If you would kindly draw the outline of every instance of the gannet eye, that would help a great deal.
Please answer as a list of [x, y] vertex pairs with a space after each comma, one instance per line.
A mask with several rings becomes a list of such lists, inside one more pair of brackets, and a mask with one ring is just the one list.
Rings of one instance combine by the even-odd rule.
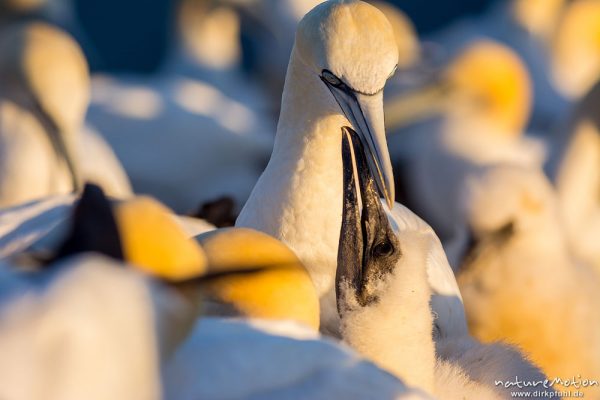
[[328, 70], [323, 70], [321, 77], [324, 80], [329, 84], [336, 87], [342, 85], [343, 83], [341, 80]]
[[377, 244], [373, 249], [373, 256], [376, 257], [387, 257], [391, 256], [394, 252], [394, 248], [392, 244], [387, 240], [386, 240]]

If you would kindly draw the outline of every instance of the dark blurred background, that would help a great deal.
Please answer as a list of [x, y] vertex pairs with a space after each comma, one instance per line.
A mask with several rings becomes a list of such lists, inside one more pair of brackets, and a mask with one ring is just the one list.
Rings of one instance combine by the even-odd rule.
[[[80, 20], [82, 32], [73, 32], [80, 41], [87, 41], [86, 46], [87, 54], [93, 71], [153, 72], [159, 65], [165, 54], [173, 29], [172, 24], [177, 0], [106, 0], [100, 1], [76, 0], [76, 17]], [[476, 15], [486, 10], [494, 0], [462, 0], [458, 1], [438, 0], [394, 0], [390, 2], [400, 7], [413, 20], [420, 35], [434, 31], [461, 17], [468, 15]], [[89, 51], [90, 44], [94, 51]]]

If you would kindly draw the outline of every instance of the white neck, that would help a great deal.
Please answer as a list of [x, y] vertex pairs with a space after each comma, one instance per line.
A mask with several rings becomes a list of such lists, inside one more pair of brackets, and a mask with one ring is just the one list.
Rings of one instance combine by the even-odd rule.
[[337, 326], [337, 314], [333, 287], [341, 222], [342, 192], [341, 127], [349, 124], [329, 91], [316, 72], [304, 64], [294, 48], [291, 56], [284, 88], [281, 112], [273, 151], [270, 161], [238, 218], [236, 225], [254, 228], [267, 233], [281, 240], [293, 249], [308, 269], [319, 296], [328, 296], [328, 301], [321, 300], [322, 329], [328, 330], [328, 325]]
[[[385, 282], [381, 282], [378, 292], [380, 296], [376, 303], [363, 307], [351, 303], [351, 310], [342, 315], [342, 337], [353, 348], [383, 368], [391, 372], [409, 385], [418, 387], [433, 394], [435, 361], [435, 348], [432, 336], [433, 323], [430, 308], [430, 291], [426, 273], [426, 252], [428, 248], [427, 238], [423, 236], [410, 238], [416, 233], [400, 234], [401, 249], [403, 253], [392, 275], [386, 275]], [[344, 298], [343, 303], [349, 303]]]

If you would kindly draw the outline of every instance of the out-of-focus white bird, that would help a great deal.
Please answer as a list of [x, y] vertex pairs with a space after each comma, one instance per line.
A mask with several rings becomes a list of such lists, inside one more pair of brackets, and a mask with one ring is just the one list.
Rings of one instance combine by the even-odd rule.
[[18, 274], [13, 271], [14, 266], [3, 264], [0, 271], [0, 284], [3, 294], [0, 304], [0, 348], [3, 354], [0, 364], [0, 370], [4, 378], [0, 384], [0, 397], [7, 399], [112, 399], [121, 400], [136, 398], [161, 399], [159, 338], [156, 327], [173, 327], [178, 316], [175, 312], [172, 319], [160, 320], [159, 303], [163, 308], [163, 316], [168, 310], [181, 312], [187, 306], [177, 295], [158, 285], [152, 284], [134, 271], [125, 269], [119, 264], [103, 257], [87, 255], [62, 261], [53, 266], [53, 270], [43, 274]]
[[564, 96], [572, 101], [576, 101], [585, 95], [600, 78], [600, 43], [598, 39], [600, 32], [600, 0], [575, 0], [566, 2], [550, 39], [547, 44], [550, 55], [549, 59], [552, 73], [552, 80], [555, 86]]
[[173, 51], [173, 55], [160, 74], [151, 77], [135, 76], [108, 77], [98, 76], [93, 79], [92, 99], [87, 121], [100, 131], [112, 146], [131, 179], [136, 192], [151, 194], [181, 213], [193, 212], [201, 203], [223, 196], [233, 197], [240, 205], [246, 200], [272, 148], [272, 123], [266, 116], [266, 107], [260, 99], [261, 95], [243, 76], [240, 66], [239, 21], [237, 14], [230, 7], [209, 5], [205, 2], [196, 3], [190, 0], [182, 3], [179, 22], [182, 39]]
[[[394, 186], [390, 161], [386, 143], [383, 115], [383, 87], [388, 77], [393, 73], [398, 57], [397, 45], [391, 27], [383, 14], [374, 7], [360, 1], [328, 1], [316, 7], [304, 17], [299, 26], [288, 69], [275, 145], [270, 161], [238, 218], [236, 225], [254, 228], [267, 233], [281, 240], [293, 249], [309, 270], [320, 298], [321, 312], [321, 331], [337, 334], [339, 321], [335, 305], [334, 282], [337, 250], [341, 224], [342, 188], [343, 169], [341, 151], [342, 130], [351, 126], [357, 131], [367, 150], [369, 164], [385, 202], [392, 208], [394, 201]], [[454, 301], [461, 302], [451, 269], [429, 270], [433, 293], [449, 300], [435, 305], [435, 310], [441, 317], [453, 313]]]
[[488, 40], [480, 40], [467, 47], [446, 67], [439, 80], [426, 89], [421, 89], [417, 95], [390, 101], [386, 107], [386, 113], [390, 124], [420, 115], [434, 118], [412, 129], [410, 136], [399, 134], [389, 138], [391, 152], [394, 159], [403, 159], [405, 166], [399, 173], [409, 205], [429, 222], [443, 241], [453, 269], [459, 266], [462, 253], [468, 242], [468, 228], [463, 206], [465, 183], [478, 168], [497, 163], [509, 163], [541, 168], [545, 157], [545, 148], [541, 141], [522, 135], [531, 108], [531, 89], [527, 70], [515, 53], [501, 44]]
[[[54, 27], [40, 23], [31, 23], [22, 25], [13, 25], [4, 29], [0, 45], [2, 78], [0, 82], [1, 101], [0, 110], [0, 206], [8, 206], [54, 194], [67, 193], [80, 188], [83, 179], [93, 180], [102, 186], [106, 179], [112, 180], [105, 189], [115, 196], [127, 196], [130, 192], [128, 181], [110, 149], [99, 137], [81, 132], [89, 97], [89, 78], [86, 61], [79, 47], [68, 35]], [[86, 160], [83, 168], [81, 159]]]
[[[464, 300], [470, 331], [476, 337], [485, 342], [505, 340], [518, 346], [551, 378], [595, 379], [600, 373], [600, 315], [597, 311], [600, 306], [600, 279], [591, 267], [576, 260], [573, 256], [565, 236], [553, 187], [541, 170], [509, 165], [492, 166], [469, 178], [466, 193], [469, 222], [474, 234], [475, 244], [460, 270], [458, 280]], [[579, 389], [589, 395], [597, 396], [599, 387], [593, 386]]]
[[[466, 330], [450, 335], [435, 335], [439, 327], [432, 317], [432, 298], [427, 275], [429, 270], [449, 268], [442, 246], [432, 229], [409, 210], [400, 206], [391, 213], [384, 209], [379, 200], [372, 177], [369, 172], [363, 148], [354, 134], [344, 136], [344, 203], [336, 279], [336, 291], [341, 323], [342, 338], [362, 354], [410, 384], [423, 389], [441, 399], [508, 399], [514, 390], [494, 382], [511, 380], [515, 375], [525, 381], [544, 381], [544, 375], [516, 350], [501, 344], [484, 345], [471, 338]], [[457, 323], [466, 324], [464, 313], [451, 316]], [[526, 391], [533, 392], [539, 388], [528, 387]]]
[[594, 266], [600, 274], [600, 244], [597, 239], [600, 232], [600, 207], [598, 194], [600, 190], [600, 120], [598, 116], [598, 108], [600, 104], [600, 84], [597, 84], [582, 100], [575, 108], [569, 121], [562, 129], [558, 129], [551, 141], [551, 154], [547, 167], [548, 173], [555, 184], [561, 213], [568, 238], [571, 246], [577, 256]]
[[324, 400], [339, 398], [360, 400], [369, 398], [403, 400], [423, 400], [431, 398], [420, 391], [408, 388], [394, 377], [358, 356], [346, 347], [320, 337], [312, 331], [289, 322], [237, 321], [212, 318], [201, 318], [187, 340], [186, 340], [163, 370], [163, 379], [165, 383], [165, 396], [170, 399], [189, 400], [204, 398], [217, 400], [234, 398], [287, 399], [315, 399]]

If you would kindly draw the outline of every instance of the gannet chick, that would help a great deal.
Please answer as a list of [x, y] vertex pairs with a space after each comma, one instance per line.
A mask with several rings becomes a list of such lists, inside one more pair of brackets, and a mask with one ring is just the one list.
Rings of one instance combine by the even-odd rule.
[[592, 90], [577, 104], [567, 124], [555, 133], [550, 146], [551, 152], [547, 165], [548, 174], [555, 185], [562, 218], [566, 233], [571, 247], [577, 256], [591, 265], [600, 273], [600, 244], [596, 239], [600, 233], [600, 205], [598, 201], [598, 191], [600, 187], [600, 172], [597, 167], [600, 163], [600, 121], [596, 111], [600, 102], [600, 84], [596, 84]]
[[[453, 268], [458, 268], [464, 249], [468, 242], [468, 231], [462, 204], [465, 180], [480, 167], [490, 164], [507, 162], [540, 168], [544, 161], [545, 149], [541, 141], [522, 135], [531, 109], [531, 90], [529, 77], [525, 66], [514, 52], [502, 44], [489, 40], [479, 40], [466, 47], [446, 68], [440, 81], [419, 94], [419, 100], [394, 99], [385, 110], [390, 119], [407, 117], [412, 118], [422, 110], [423, 115], [437, 115], [441, 117], [417, 127], [409, 139], [401, 135], [389, 140], [392, 154], [405, 154], [405, 166], [402, 170], [399, 179], [406, 184], [404, 191], [413, 210], [425, 218], [442, 240]], [[409, 155], [403, 147], [408, 147], [413, 150]]]
[[[430, 290], [427, 276], [428, 264], [447, 263], [440, 242], [428, 225], [406, 209], [392, 216], [381, 205], [366, 164], [363, 148], [353, 131], [349, 130], [342, 145], [344, 164], [344, 204], [336, 280], [337, 304], [341, 319], [342, 338], [352, 347], [382, 367], [392, 372], [410, 385], [421, 388], [441, 399], [508, 399], [514, 390], [495, 385], [495, 380], [506, 380], [518, 376], [524, 380], [541, 381], [545, 379], [542, 373], [515, 350], [502, 344], [484, 345], [472, 339], [466, 332], [460, 337], [438, 338], [435, 345], [432, 335], [434, 323], [430, 306]], [[464, 314], [453, 316], [464, 322]], [[527, 388], [531, 392], [537, 389]]]
[[[367, 149], [367, 159], [380, 193], [391, 208], [394, 201], [394, 186], [391, 165], [386, 143], [383, 115], [383, 85], [393, 72], [399, 55], [392, 30], [384, 15], [372, 6], [360, 1], [327, 1], [316, 7], [304, 17], [299, 24], [287, 74], [274, 149], [268, 164], [236, 222], [236, 226], [253, 228], [271, 235], [287, 244], [298, 256], [310, 273], [320, 299], [322, 331], [336, 334], [338, 327], [334, 288], [336, 258], [341, 217], [343, 171], [340, 149], [343, 126], [353, 126]], [[432, 287], [437, 293], [460, 299], [455, 283], [447, 281], [452, 271], [429, 271]], [[439, 315], [449, 314], [450, 310], [435, 308]]]
[[[89, 78], [86, 60], [80, 48], [72, 38], [58, 29], [42, 23], [32, 23], [21, 25], [14, 25], [4, 30], [0, 44], [1, 63], [0, 70], [2, 77], [0, 84], [1, 101], [0, 106], [0, 151], [2, 155], [0, 163], [0, 206], [8, 206], [54, 194], [62, 194], [79, 190], [84, 177], [80, 164], [81, 152], [80, 143], [82, 126], [89, 99]], [[114, 160], [112, 164], [96, 166], [96, 168], [120, 168]], [[84, 148], [84, 154], [94, 153], [94, 149]]]
[[[476, 337], [484, 342], [505, 340], [516, 345], [551, 378], [595, 379], [600, 373], [600, 316], [597, 311], [600, 304], [600, 281], [592, 268], [574, 259], [564, 234], [553, 188], [542, 171], [510, 166], [493, 166], [470, 178], [467, 190], [469, 221], [475, 237], [475, 245], [462, 266], [458, 276], [458, 280], [464, 300], [470, 331]], [[586, 393], [598, 393], [598, 386], [579, 389]]]

